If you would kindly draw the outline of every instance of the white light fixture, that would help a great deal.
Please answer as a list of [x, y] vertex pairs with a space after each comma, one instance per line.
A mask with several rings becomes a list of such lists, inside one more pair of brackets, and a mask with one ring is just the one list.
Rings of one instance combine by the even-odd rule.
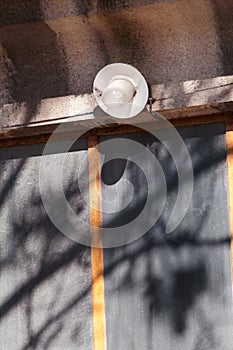
[[112, 116], [119, 118], [130, 118], [140, 113], [144, 108], [148, 100], [148, 87], [145, 79], [141, 73], [135, 68], [130, 65], [121, 63], [115, 63], [106, 66], [98, 72], [94, 80], [93, 89], [94, 96], [98, 104], [102, 110]]

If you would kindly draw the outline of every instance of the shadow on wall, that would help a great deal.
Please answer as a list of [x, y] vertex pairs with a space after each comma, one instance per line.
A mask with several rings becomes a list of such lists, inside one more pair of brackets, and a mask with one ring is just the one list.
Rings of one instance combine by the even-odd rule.
[[[5, 157], [1, 162], [1, 186], [0, 191], [2, 232], [1, 233], [1, 272], [2, 280], [0, 314], [3, 328], [16, 329], [20, 321], [21, 328], [20, 333], [24, 335], [24, 345], [20, 346], [14, 342], [10, 350], [55, 349], [64, 349], [68, 343], [91, 350], [91, 294], [90, 250], [65, 238], [52, 224], [44, 210], [38, 187], [38, 166], [40, 159], [32, 156], [34, 151], [29, 145], [24, 152], [8, 150]], [[203, 237], [205, 226], [208, 221], [212, 203], [216, 203], [212, 186], [214, 175], [205, 185], [210, 198], [206, 202], [201, 196], [201, 203], [206, 205], [206, 213], [193, 211], [189, 223], [189, 229], [180, 227], [170, 236], [164, 235], [166, 224], [166, 217], [162, 217], [156, 226], [156, 232], [152, 231], [133, 244], [117, 249], [107, 250], [105, 254], [110, 257], [105, 264], [105, 287], [108, 294], [110, 285], [111, 303], [117, 293], [124, 299], [124, 294], [132, 296], [134, 291], [138, 291], [143, 298], [143, 302], [146, 307], [145, 320], [149, 338], [161, 315], [167, 315], [173, 334], [183, 336], [189, 326], [190, 314], [194, 315], [199, 328], [194, 350], [207, 349], [219, 349], [215, 343], [215, 325], [208, 320], [203, 306], [199, 303], [202, 296], [212, 290], [207, 256], [213, 259], [213, 250], [218, 267], [214, 274], [222, 278], [220, 285], [214, 284], [215, 292], [223, 289], [224, 277], [221, 273], [221, 255], [215, 254], [230, 243], [228, 233], [217, 231], [217, 237]], [[66, 196], [76, 213], [88, 220], [85, 203], [80, 195], [76, 167], [80, 160], [76, 151], [65, 169], [71, 174], [66, 182]], [[207, 172], [214, 173], [214, 169], [225, 160], [225, 155], [214, 143], [208, 142], [209, 149], [213, 150], [214, 158], [210, 158], [209, 152], [204, 153], [204, 147], [194, 141], [190, 153], [196, 154], [198, 144], [202, 149], [203, 157], [193, 158], [195, 177], [204, 179]], [[177, 182], [177, 178], [168, 163], [166, 168], [169, 175], [168, 190], [172, 205]], [[114, 176], [126, 166], [118, 160], [114, 172], [112, 178], [115, 184], [119, 178]], [[123, 301], [117, 306], [123, 314], [125, 305]], [[107, 174], [101, 174], [106, 183], [110, 185]], [[15, 328], [10, 317], [17, 314]], [[142, 318], [136, 317], [135, 323], [138, 319], [143, 328]], [[135, 182], [135, 172], [130, 179]], [[103, 172], [108, 172], [109, 168], [105, 167]], [[119, 336], [116, 330], [112, 336]], [[189, 253], [192, 249], [192, 259]], [[111, 314], [107, 308], [107, 315]], [[19, 338], [18, 344], [23, 341]], [[141, 268], [142, 274], [138, 274]]]
[[224, 70], [224, 75], [233, 75], [233, 56], [232, 52], [233, 32], [232, 24], [233, 22], [233, 4], [231, 0], [222, 1], [220, 0], [213, 0], [212, 3], [217, 28], [222, 55], [221, 59], [222, 59]]
[[152, 89], [152, 94], [156, 101], [156, 109], [161, 110], [179, 108], [182, 106], [187, 106], [185, 107], [200, 105], [208, 105], [227, 102], [231, 101], [231, 98], [233, 90], [233, 86], [232, 82], [225, 81], [224, 83], [215, 82], [210, 79], [208, 80], [193, 81], [187, 82], [191, 87], [191, 89], [187, 88], [186, 82], [183, 82], [170, 85], [163, 84], [161, 89], [161, 87], [155, 86]]
[[[16, 102], [26, 102], [27, 110], [24, 119], [19, 122], [24, 123], [28, 123], [35, 116], [41, 100], [45, 98], [55, 97], [73, 94], [78, 95], [92, 92], [92, 79], [83, 78], [77, 76], [74, 86], [70, 86], [70, 75], [69, 66], [70, 62], [67, 62], [66, 49], [62, 42], [62, 38], [58, 32], [54, 32], [45, 22], [35, 22], [19, 27], [19, 31], [16, 26], [8, 26], [0, 28], [0, 39], [3, 51], [4, 67], [6, 74], [4, 89], [8, 91], [9, 99], [4, 93], [2, 96], [1, 104]], [[113, 34], [116, 39], [114, 44], [121, 48], [128, 57], [129, 62], [134, 64], [137, 56], [137, 61], [142, 59], [140, 41], [127, 19], [114, 13], [111, 18], [105, 17], [106, 23], [109, 29]], [[102, 33], [94, 26], [89, 22], [88, 15], [93, 5], [91, 1], [86, 1], [81, 3], [77, 3], [77, 12], [80, 12], [86, 16], [86, 20], [95, 38], [103, 59], [98, 65], [93, 73], [93, 78], [97, 72], [103, 65], [112, 63], [106, 47]], [[30, 15], [37, 14], [39, 19], [43, 19], [40, 3], [40, 1], [35, 1], [30, 5], [34, 8]], [[120, 20], [124, 30], [118, 34], [118, 25], [115, 29], [114, 24]], [[98, 11], [106, 9], [103, 3], [99, 2], [97, 6]], [[24, 13], [25, 9], [22, 5], [17, 8]], [[108, 2], [108, 7], [114, 7], [114, 2]], [[2, 117], [11, 118], [8, 115]], [[113, 19], [113, 25], [110, 24]]]
[[[11, 149], [1, 152], [1, 183], [0, 190], [1, 223], [5, 222], [4, 229], [1, 225], [1, 250], [0, 273], [1, 278], [0, 333], [0, 348], [16, 350], [43, 349], [65, 349], [67, 345], [87, 349], [92, 349], [91, 292], [90, 249], [73, 242], [58, 232], [47, 216], [40, 196], [38, 184], [40, 157], [37, 156], [43, 151], [43, 145]], [[73, 181], [77, 175], [77, 159], [80, 154], [69, 154], [67, 162], [66, 197], [76, 214], [89, 222], [86, 205], [80, 193], [77, 181]], [[9, 331], [10, 342], [4, 336]], [[11, 318], [12, 309], [15, 313], [15, 317]], [[22, 331], [14, 331], [20, 327]]]
[[[216, 197], [219, 204], [224, 197], [221, 179], [218, 187], [214, 173], [217, 164], [220, 165], [225, 160], [225, 151], [221, 149], [218, 141], [208, 139], [208, 145], [194, 139], [189, 147], [189, 151], [192, 156], [195, 178], [194, 195], [185, 219], [173, 233], [168, 235], [164, 234], [170, 210], [174, 203], [175, 188], [177, 188], [177, 179], [170, 162], [166, 159], [163, 165], [167, 180], [168, 192], [168, 199], [164, 212], [154, 228], [139, 240], [127, 246], [104, 251], [105, 281], [105, 302], [107, 322], [107, 331], [111, 339], [109, 344], [115, 344], [119, 338], [119, 343], [129, 347], [130, 339], [135, 349], [143, 346], [141, 340], [146, 332], [147, 346], [152, 349], [157, 340], [163, 344], [164, 349], [170, 348], [170, 344], [177, 343], [174, 349], [183, 348], [186, 339], [189, 349], [198, 350], [211, 349], [222, 350], [218, 329], [218, 321], [219, 313], [224, 312], [222, 306], [222, 284], [228, 285], [228, 293], [231, 289], [230, 274], [230, 265], [228, 278], [222, 270], [226, 268], [224, 255], [229, 253], [230, 240], [228, 230], [228, 224], [224, 229], [220, 224], [214, 233], [213, 228], [218, 221], [215, 216]], [[115, 215], [115, 220], [107, 220], [107, 214], [103, 217], [107, 227], [116, 227], [134, 219], [132, 214], [136, 213], [133, 200], [127, 210], [121, 212], [119, 216]], [[112, 165], [110, 174], [108, 167], [104, 167], [102, 177], [105, 184], [111, 183], [111, 177], [116, 183], [117, 173], [121, 175], [124, 162], [116, 162], [121, 164], [119, 169]], [[133, 184], [135, 193], [139, 192], [146, 184], [137, 181], [139, 173], [128, 163], [125, 169], [131, 168], [129, 182]], [[128, 322], [133, 322], [134, 326], [129, 332], [124, 320]], [[210, 160], [209, 148], [213, 151], [214, 156]], [[198, 149], [202, 149], [202, 155], [198, 156]], [[163, 339], [166, 333], [168, 338], [167, 342]], [[155, 146], [155, 153], [159, 152]], [[223, 325], [227, 328], [227, 322]]]
[[[48, 2], [45, 0], [2, 0], [0, 4], [0, 25], [5, 25], [39, 21], [47, 19], [51, 19], [69, 16], [86, 15], [93, 12], [120, 9], [131, 7], [143, 6], [155, 3], [170, 1], [172, 0], [115, 0], [107, 1], [101, 0], [97, 1], [91, 0], [85, 0], [81, 1], [75, 0], [66, 0], [60, 1], [52, 0]], [[42, 7], [45, 11], [41, 10]]]
[[67, 78], [68, 74], [66, 66], [65, 54], [58, 36], [44, 21], [20, 27], [20, 40], [18, 37], [16, 28], [13, 26], [2, 28], [0, 32], [0, 39], [5, 55], [5, 65], [7, 69], [8, 82], [8, 86], [11, 102], [26, 102], [27, 108], [24, 123], [28, 123], [36, 115], [37, 109], [42, 99], [57, 96], [62, 96], [69, 93]]
[[[189, 29], [189, 22], [185, 20], [191, 9], [178, 1], [176, 8], [176, 15], [174, 21], [166, 25], [167, 17], [172, 10], [173, 2], [167, 7], [168, 12], [161, 10], [162, 19], [157, 25], [154, 21], [154, 17], [147, 8], [144, 12], [151, 22], [151, 32], [148, 36], [148, 28], [140, 16], [135, 16], [130, 11], [111, 11], [104, 13], [105, 10], [125, 7], [134, 8], [132, 1], [77, 1], [72, 1], [76, 15], [82, 13], [83, 17], [70, 17], [71, 25], [66, 22], [48, 25], [43, 20], [43, 11], [48, 7], [54, 8], [56, 3], [48, 4], [44, 2], [34, 0], [30, 5], [26, 2], [21, 3], [14, 12], [15, 2], [10, 1], [9, 7], [16, 17], [23, 22], [23, 13], [27, 18], [27, 11], [33, 16], [37, 16], [40, 21], [17, 26], [1, 26], [0, 31], [0, 39], [3, 51], [4, 70], [6, 77], [1, 82], [3, 89], [0, 98], [0, 104], [25, 101], [27, 106], [26, 119], [19, 122], [27, 123], [34, 117], [42, 99], [53, 97], [70, 95], [79, 95], [92, 92], [92, 83], [96, 73], [105, 65], [115, 62], [123, 61], [136, 66], [144, 75], [150, 85], [173, 82], [175, 86], [169, 97], [162, 95], [157, 107], [166, 108], [174, 107], [174, 99], [177, 106], [188, 105], [192, 97], [184, 91], [181, 82], [186, 80], [210, 78], [222, 74], [232, 74], [231, 38], [233, 34], [229, 24], [233, 12], [229, 11], [232, 5], [220, 4], [220, 0], [215, 2], [216, 23], [218, 23], [219, 33], [221, 38], [223, 67], [217, 60], [218, 54], [215, 34], [211, 32], [206, 55], [206, 60], [201, 60], [201, 54], [206, 44], [197, 42], [198, 55], [194, 56], [190, 38], [196, 37], [200, 30], [197, 30], [198, 11], [196, 7], [190, 31], [183, 33], [182, 27]], [[200, 20], [200, 29], [208, 19], [207, 30], [215, 29], [206, 7], [204, 13]], [[225, 98], [217, 93], [210, 102], [217, 102], [219, 98]], [[228, 23], [226, 28], [224, 19], [227, 12]], [[178, 48], [174, 43], [176, 34], [178, 37]], [[208, 57], [213, 58], [213, 64], [209, 64]], [[94, 16], [88, 16], [94, 11], [99, 13]], [[7, 2], [3, 1], [0, 5], [4, 8]], [[144, 5], [146, 3], [138, 1], [136, 5]], [[1, 15], [7, 15], [7, 11], [0, 11]], [[9, 120], [10, 116], [6, 114], [2, 116]], [[157, 1], [150, 1], [147, 3], [157, 3]], [[164, 45], [160, 42], [164, 38]]]

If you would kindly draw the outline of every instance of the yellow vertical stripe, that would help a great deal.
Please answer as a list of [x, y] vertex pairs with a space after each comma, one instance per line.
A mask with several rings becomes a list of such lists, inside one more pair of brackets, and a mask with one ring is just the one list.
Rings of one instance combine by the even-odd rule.
[[229, 213], [230, 229], [231, 249], [231, 257], [232, 275], [233, 278], [233, 131], [227, 131], [226, 134], [226, 141], [227, 161], [228, 181], [228, 193]]
[[99, 157], [97, 148], [98, 144], [98, 136], [93, 135], [88, 138], [88, 156], [89, 178], [90, 215], [90, 227], [91, 241], [93, 245], [98, 246], [98, 248], [91, 247], [91, 259], [92, 281], [92, 311], [93, 333], [93, 340], [94, 350], [105, 350], [105, 328], [104, 305], [104, 288], [103, 265], [103, 251], [101, 241], [101, 233], [100, 190], [99, 163]]

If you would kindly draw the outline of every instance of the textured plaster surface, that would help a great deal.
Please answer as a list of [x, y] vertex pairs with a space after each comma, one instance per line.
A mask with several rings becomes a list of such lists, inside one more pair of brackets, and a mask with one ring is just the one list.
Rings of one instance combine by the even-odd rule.
[[[187, 81], [177, 84], [178, 83], [152, 85], [152, 93], [156, 100], [153, 106], [153, 110], [162, 111], [162, 113], [167, 119], [179, 118], [183, 116], [188, 116], [201, 115], [206, 109], [206, 114], [214, 114], [221, 110], [219, 103], [225, 105], [224, 110], [232, 110], [231, 100], [233, 102], [233, 76], [227, 76], [209, 79]], [[87, 94], [79, 96], [73, 95], [43, 99], [40, 103], [35, 114], [30, 118], [30, 124], [34, 125], [39, 122], [39, 125], [69, 121], [77, 121], [94, 119], [98, 119], [98, 122], [106, 123], [106, 116], [104, 112], [101, 112], [100, 108], [96, 108], [96, 103], [92, 94]], [[13, 126], [25, 125], [25, 122], [28, 111], [26, 102], [19, 103], [5, 104], [1, 110], [0, 128], [4, 129]], [[141, 113], [137, 118], [144, 121], [147, 113]], [[187, 107], [192, 107], [188, 112]]]
[[[82, 2], [82, 9], [76, 13], [80, 16], [63, 17], [55, 19], [50, 18], [67, 16], [62, 11], [57, 15], [43, 15], [47, 11], [52, 13], [67, 8], [67, 15], [73, 15], [72, 6], [77, 8], [77, 3], [68, 1], [66, 7], [62, 0], [48, 2], [42, 0], [39, 5], [42, 16], [40, 19], [49, 18], [51, 19], [34, 22], [0, 26], [0, 80], [1, 88], [0, 97], [1, 119], [4, 126], [9, 116], [6, 112], [6, 105], [12, 104], [11, 109], [18, 111], [23, 104], [25, 110], [16, 122], [25, 123], [37, 119], [45, 100], [71, 96], [83, 101], [76, 113], [85, 113], [93, 108], [93, 101], [91, 97], [92, 85], [96, 73], [105, 65], [115, 62], [124, 62], [134, 65], [143, 73], [151, 88], [155, 97], [159, 97], [156, 108], [171, 108], [208, 103], [229, 101], [232, 97], [231, 82], [226, 91], [215, 85], [213, 96], [204, 89], [194, 95], [187, 93], [184, 83], [192, 81], [199, 82], [232, 75], [233, 71], [232, 47], [233, 31], [232, 20], [233, 14], [231, 1], [225, 1], [223, 6], [220, 1], [200, 0], [195, 1], [191, 0], [133, 2], [122, 1], [108, 2]], [[58, 111], [74, 109], [76, 104], [66, 104], [67, 98], [62, 103], [50, 108], [50, 114], [58, 115]], [[27, 2], [23, 2], [19, 7], [28, 19], [23, 9]], [[36, 8], [36, 4], [29, 5]]]
[[29, 0], [2, 0], [0, 4], [0, 24], [12, 24], [28, 22], [47, 19], [53, 19], [62, 17], [84, 15], [86, 16], [92, 13], [118, 9], [143, 6], [150, 4], [168, 1], [175, 1], [173, 0], [98, 0]]
[[[40, 162], [44, 144], [7, 148], [1, 149], [0, 159], [1, 175], [0, 194], [1, 192], [0, 209], [1, 233], [0, 237], [1, 257], [0, 280], [0, 350], [27, 350], [32, 349], [61, 350], [92, 349], [92, 314], [90, 249], [76, 243], [57, 230], [50, 220], [43, 205], [39, 183], [42, 180], [43, 186], [47, 186], [51, 175], [55, 171], [51, 164], [52, 159], [61, 162], [62, 152], [62, 143], [55, 143], [54, 152], [46, 156], [49, 163], [47, 176], [40, 179]], [[83, 172], [87, 177], [87, 158], [83, 159], [86, 152], [87, 144], [86, 140], [82, 140], [66, 158], [63, 180], [65, 195], [71, 207], [84, 222], [89, 223], [89, 208], [80, 193], [77, 178], [77, 168], [82, 161]], [[81, 223], [78, 228], [85, 234], [90, 234]], [[83, 188], [88, 198], [87, 185], [83, 184]], [[50, 195], [57, 189], [50, 187]]]

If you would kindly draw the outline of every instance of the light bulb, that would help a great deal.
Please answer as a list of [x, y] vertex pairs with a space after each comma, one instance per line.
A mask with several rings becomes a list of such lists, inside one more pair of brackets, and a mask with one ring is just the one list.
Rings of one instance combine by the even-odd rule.
[[127, 104], [133, 97], [135, 93], [135, 89], [132, 83], [129, 81], [125, 79], [116, 79], [112, 81], [111, 81], [109, 85], [107, 86], [103, 92], [102, 97], [103, 102], [106, 106], [108, 108], [114, 109], [119, 108]]
[[112, 63], [102, 68], [97, 74], [93, 83], [93, 94], [98, 105], [107, 114], [116, 118], [124, 119], [133, 117], [139, 114], [144, 108], [148, 100], [148, 86], [146, 81], [142, 74], [134, 67], [130, 65], [122, 63]]

